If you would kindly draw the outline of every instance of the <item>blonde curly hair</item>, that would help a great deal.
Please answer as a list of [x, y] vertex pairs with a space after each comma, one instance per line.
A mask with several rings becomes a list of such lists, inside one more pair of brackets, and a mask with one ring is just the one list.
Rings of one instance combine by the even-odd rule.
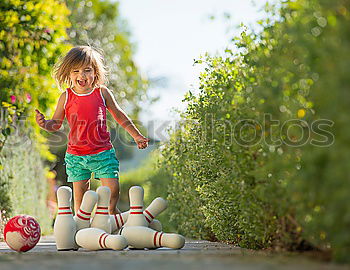
[[92, 66], [95, 72], [95, 78], [93, 86], [94, 87], [108, 83], [108, 79], [107, 77], [108, 73], [107, 68], [104, 63], [104, 60], [102, 50], [94, 48], [91, 46], [78, 46], [71, 49], [65, 56], [60, 58], [58, 62], [54, 65], [53, 72], [53, 76], [57, 83], [59, 88], [61, 91], [65, 84], [70, 87], [73, 85], [70, 79], [70, 72], [74, 69], [83, 67], [88, 65]]

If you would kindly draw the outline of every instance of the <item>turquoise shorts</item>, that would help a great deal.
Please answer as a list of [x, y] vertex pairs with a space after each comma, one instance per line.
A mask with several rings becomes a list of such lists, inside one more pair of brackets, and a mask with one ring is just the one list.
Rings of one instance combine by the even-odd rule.
[[93, 171], [95, 179], [106, 178], [115, 178], [119, 179], [119, 161], [116, 156], [114, 148], [109, 149], [96, 154], [80, 156], [66, 153], [64, 158], [66, 167], [66, 172], [68, 176], [68, 182], [75, 182], [83, 180], [87, 180], [91, 178], [91, 174]]

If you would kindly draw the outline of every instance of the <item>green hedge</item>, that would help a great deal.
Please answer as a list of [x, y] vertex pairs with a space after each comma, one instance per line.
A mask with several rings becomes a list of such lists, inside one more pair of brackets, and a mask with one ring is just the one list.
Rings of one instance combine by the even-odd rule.
[[172, 177], [169, 187], [169, 202], [173, 223], [177, 225], [179, 231], [191, 237], [202, 237], [235, 243], [243, 247], [254, 248], [280, 247], [289, 250], [315, 248], [332, 252], [334, 260], [349, 261], [350, 242], [349, 225], [349, 207], [347, 197], [350, 192], [348, 163], [350, 143], [348, 139], [349, 121], [349, 53], [350, 23], [349, 1], [297, 0], [298, 1], [283, 1], [279, 9], [270, 7], [270, 18], [260, 22], [263, 28], [258, 34], [245, 30], [229, 44], [224, 57], [204, 57], [196, 62], [205, 64], [205, 71], [201, 74], [199, 94], [194, 96], [190, 91], [186, 96], [187, 108], [182, 115], [180, 126], [172, 135], [170, 142], [165, 145], [161, 154], [161, 168], [167, 171]]
[[47, 180], [44, 174], [45, 170], [41, 160], [38, 148], [33, 141], [25, 138], [24, 134], [12, 135], [8, 138], [6, 143], [0, 154], [0, 160], [3, 167], [0, 171], [0, 209], [2, 209], [2, 223], [0, 225], [1, 232], [5, 222], [10, 218], [16, 215], [25, 214], [35, 217], [39, 223], [43, 234], [47, 234], [51, 232], [52, 221], [50, 217], [49, 211], [46, 205], [46, 198], [48, 190]]

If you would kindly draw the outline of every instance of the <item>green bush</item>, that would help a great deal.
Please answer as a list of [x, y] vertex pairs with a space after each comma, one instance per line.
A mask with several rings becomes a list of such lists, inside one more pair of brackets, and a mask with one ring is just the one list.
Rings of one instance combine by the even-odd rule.
[[[349, 1], [299, 0], [282, 2], [280, 9], [270, 8], [270, 18], [260, 22], [263, 28], [262, 32], [252, 33], [246, 30], [227, 47], [225, 57], [204, 57], [196, 62], [206, 65], [200, 79], [200, 93], [194, 96], [190, 91], [186, 96], [187, 108], [183, 114], [179, 129], [175, 130], [169, 143], [163, 147], [161, 168], [167, 171], [172, 177], [169, 187], [169, 195], [172, 217], [179, 230], [188, 236], [227, 241], [249, 248], [281, 247], [288, 250], [314, 248], [332, 251], [335, 259], [347, 261], [350, 248], [348, 227], [349, 223], [349, 207], [346, 198], [350, 191], [348, 163], [350, 146], [347, 136], [349, 108], [348, 103], [349, 67]], [[181, 209], [186, 209], [182, 215], [175, 214]]]
[[[4, 221], [16, 215], [23, 214], [30, 215], [36, 218], [40, 225], [43, 234], [47, 234], [51, 232], [51, 227], [52, 221], [50, 218], [49, 211], [46, 205], [46, 198], [48, 190], [47, 181], [44, 173], [45, 171], [40, 156], [38, 148], [33, 141], [26, 139], [25, 134], [17, 134], [9, 137], [3, 149], [0, 154], [0, 160], [3, 167], [0, 171], [0, 190], [1, 194], [0, 209], [2, 209], [2, 217]], [[5, 224], [0, 224], [1, 227]]]

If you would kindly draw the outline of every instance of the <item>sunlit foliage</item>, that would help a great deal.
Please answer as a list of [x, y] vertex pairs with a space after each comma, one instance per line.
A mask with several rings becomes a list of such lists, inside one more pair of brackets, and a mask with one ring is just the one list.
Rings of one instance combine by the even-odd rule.
[[229, 44], [225, 57], [204, 57], [196, 62], [205, 64], [205, 72], [201, 73], [199, 94], [195, 95], [190, 92], [186, 95], [187, 109], [182, 115], [184, 121], [174, 133], [169, 144], [164, 145], [162, 166], [172, 175], [169, 191], [169, 196], [172, 222], [178, 224], [179, 230], [189, 236], [213, 238], [238, 244], [243, 247], [254, 248], [279, 247], [289, 250], [315, 248], [332, 251], [333, 257], [339, 260], [350, 260], [347, 255], [350, 250], [349, 213], [348, 195], [350, 191], [349, 171], [348, 166], [350, 149], [349, 136], [349, 74], [350, 2], [345, 0], [328, 1], [324, 0], [298, 0], [294, 1], [283, 1], [280, 8], [267, 7], [270, 11], [269, 19], [260, 22], [264, 30], [258, 33], [252, 33], [246, 29]]
[[[40, 0], [32, 1], [10, 0], [5, 0], [0, 2], [0, 49], [1, 53], [0, 58], [0, 100], [2, 103], [2, 117], [1, 121], [2, 134], [0, 140], [2, 147], [6, 139], [6, 136], [16, 131], [14, 126], [19, 124], [19, 122], [14, 123], [20, 115], [26, 118], [26, 121], [20, 122], [24, 125], [30, 126], [35, 129], [35, 139], [42, 143], [46, 139], [40, 134], [39, 127], [35, 124], [34, 115], [34, 109], [37, 108], [45, 113], [49, 113], [57, 99], [59, 93], [51, 76], [51, 67], [56, 61], [58, 57], [66, 47], [64, 43], [67, 37], [66, 32], [66, 28], [70, 25], [67, 17], [69, 13], [63, 1], [51, 0], [46, 1]], [[50, 159], [54, 158], [42, 144], [41, 150], [43, 155]]]

